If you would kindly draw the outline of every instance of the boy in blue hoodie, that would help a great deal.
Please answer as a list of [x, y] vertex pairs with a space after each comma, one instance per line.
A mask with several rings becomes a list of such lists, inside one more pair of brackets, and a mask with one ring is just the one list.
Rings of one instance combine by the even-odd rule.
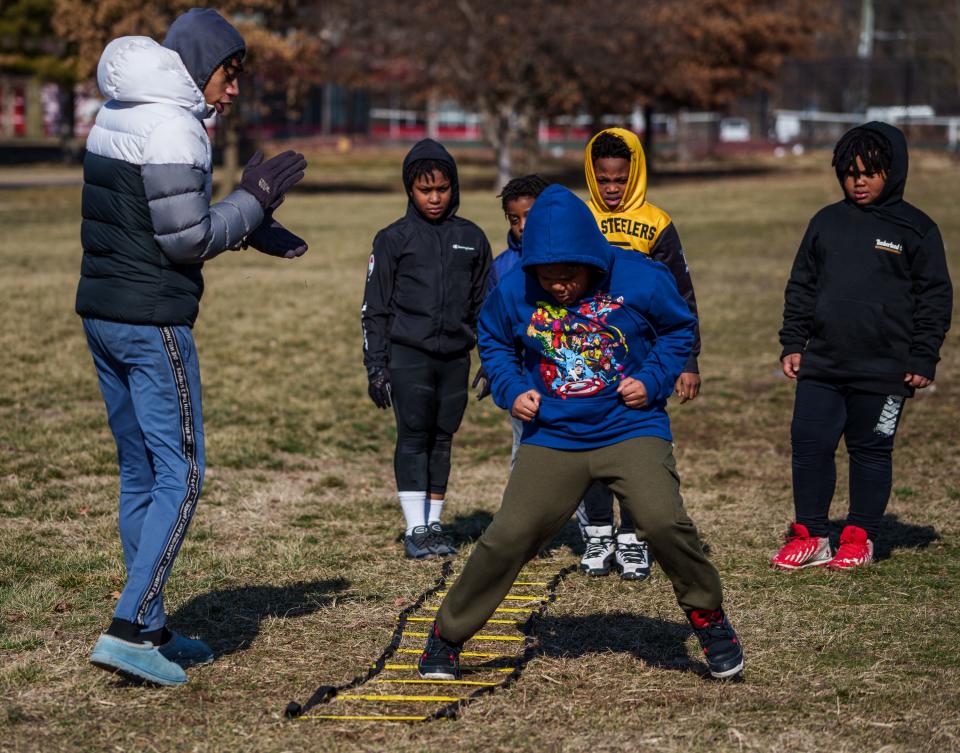
[[[509, 226], [506, 249], [494, 258], [488, 278], [486, 295], [488, 296], [505, 276], [520, 263], [522, 252], [522, 240], [526, 219], [536, 199], [550, 183], [535, 173], [512, 179], [505, 184], [500, 195], [503, 211]], [[490, 394], [490, 383], [482, 364], [472, 383], [472, 387], [478, 389], [476, 399], [480, 400]], [[511, 469], [515, 463], [522, 433], [522, 422], [512, 416], [513, 443], [511, 455]]]
[[485, 624], [508, 592], [521, 568], [564, 527], [593, 480], [604, 480], [623, 501], [643, 530], [702, 646], [713, 678], [730, 678], [742, 672], [743, 656], [739, 641], [723, 611], [720, 576], [704, 554], [696, 529], [682, 507], [665, 404], [689, 355], [694, 339], [695, 321], [666, 267], [607, 243], [587, 207], [570, 191], [554, 184], [541, 193], [527, 219], [520, 267], [507, 275], [484, 303], [479, 324], [479, 344], [495, 402], [525, 424], [520, 452], [499, 509], [442, 604], [418, 668], [423, 679], [457, 679], [461, 645]]

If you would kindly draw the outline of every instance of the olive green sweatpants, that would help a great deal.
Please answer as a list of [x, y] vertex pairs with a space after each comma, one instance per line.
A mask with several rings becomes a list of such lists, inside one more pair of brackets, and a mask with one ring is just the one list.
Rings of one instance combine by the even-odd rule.
[[596, 449], [580, 451], [559, 450], [526, 444], [521, 447], [501, 505], [442, 604], [437, 617], [441, 636], [452, 642], [462, 642], [473, 636], [487, 622], [511, 587], [522, 567], [553, 539], [570, 518], [591, 482], [597, 480], [607, 483], [636, 520], [638, 538], [646, 539], [657, 562], [671, 581], [679, 603], [683, 609], [718, 609], [722, 596], [719, 574], [704, 554], [697, 531], [684, 510], [671, 443], [655, 437], [639, 437]]

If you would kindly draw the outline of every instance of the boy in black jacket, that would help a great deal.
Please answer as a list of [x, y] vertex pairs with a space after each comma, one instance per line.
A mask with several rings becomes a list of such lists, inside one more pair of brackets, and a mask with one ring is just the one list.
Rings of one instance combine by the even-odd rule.
[[403, 181], [409, 200], [405, 216], [377, 233], [370, 256], [361, 317], [364, 337], [364, 364], [367, 370], [371, 400], [382, 410], [393, 406], [398, 427], [394, 464], [399, 497], [406, 523], [404, 542], [406, 556], [417, 559], [456, 554], [456, 549], [439, 524], [449, 474], [452, 438], [460, 424], [468, 400], [469, 353], [476, 343], [476, 327], [492, 256], [490, 246], [482, 231], [473, 223], [455, 215], [459, 204], [458, 174], [454, 159], [441, 144], [426, 138], [413, 147], [403, 161]]
[[[891, 490], [894, 437], [906, 398], [933, 382], [941, 344], [949, 327], [952, 309], [952, 289], [939, 228], [928, 216], [902, 199], [908, 168], [906, 141], [901, 131], [885, 123], [872, 122], [845, 133], [834, 150], [833, 164], [846, 198], [817, 212], [804, 235], [786, 288], [781, 359], [785, 375], [798, 380], [792, 428], [794, 504], [797, 519], [790, 527], [785, 545], [770, 562], [783, 571], [823, 565], [839, 571], [872, 562], [877, 531]], [[836, 481], [834, 452], [842, 434], [850, 457], [850, 509], [837, 552], [832, 554], [828, 537], [828, 513]]]

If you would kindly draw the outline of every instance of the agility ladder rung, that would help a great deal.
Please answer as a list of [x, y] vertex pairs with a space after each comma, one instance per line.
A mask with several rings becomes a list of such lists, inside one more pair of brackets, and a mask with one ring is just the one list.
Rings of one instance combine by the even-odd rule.
[[[543, 601], [544, 596], [534, 596], [528, 595], [524, 596], [518, 595], [506, 595], [503, 601]], [[441, 591], [434, 595], [441, 597], [448, 595], [446, 591]]]
[[[485, 652], [462, 651], [460, 655], [462, 657], [497, 659], [504, 659], [506, 660], [519, 658], [517, 654], [505, 654]], [[399, 653], [421, 655], [424, 651], [422, 649], [402, 648], [398, 648], [396, 652]]]
[[[482, 641], [524, 641], [527, 636], [512, 636], [490, 635], [483, 635], [479, 634], [474, 636], [469, 640]], [[431, 633], [418, 631], [401, 633], [403, 637], [416, 637], [421, 638], [428, 637]]]
[[[509, 673], [513, 672], [515, 668], [505, 667], [462, 666], [461, 671], [467, 673], [481, 673], [486, 672]], [[385, 664], [382, 668], [385, 670], [404, 671], [417, 670], [419, 665], [413, 664]]]
[[371, 702], [434, 702], [449, 703], [464, 700], [462, 697], [430, 695], [386, 695], [364, 694], [339, 694], [336, 700], [349, 700]]
[[429, 717], [425, 716], [394, 716], [384, 715], [380, 716], [376, 715], [319, 715], [309, 714], [298, 717], [300, 719], [317, 719], [332, 720], [355, 721], [424, 721]]
[[437, 685], [458, 685], [484, 687], [495, 687], [499, 685], [499, 682], [466, 680], [448, 680], [426, 679], [383, 679], [375, 681], [378, 683], [391, 684]]
[[[507, 607], [498, 607], [494, 612], [517, 614], [531, 614], [537, 610], [533, 608]], [[434, 612], [434, 613], [439, 611], [439, 606], [424, 606], [422, 611]]]
[[[486, 624], [504, 624], [513, 625], [522, 624], [526, 620], [506, 619], [488, 619]], [[432, 623], [436, 620], [431, 617], [407, 617], [406, 622], [428, 622]], [[398, 617], [397, 619], [399, 622], [402, 618]]]

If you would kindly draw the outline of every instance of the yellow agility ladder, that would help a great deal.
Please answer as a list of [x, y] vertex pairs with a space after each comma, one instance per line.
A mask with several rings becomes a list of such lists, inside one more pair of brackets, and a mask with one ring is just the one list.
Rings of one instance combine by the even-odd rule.
[[[518, 680], [527, 664], [537, 654], [539, 643], [536, 628], [548, 605], [557, 599], [556, 590], [560, 582], [576, 569], [576, 565], [567, 565], [549, 574], [532, 570], [523, 572], [483, 630], [472, 638], [460, 656], [472, 662], [461, 667], [463, 680], [419, 679], [416, 663], [404, 663], [397, 655], [421, 655], [423, 640], [429, 633], [421, 629], [434, 621], [439, 602], [430, 602], [446, 595], [445, 587], [451, 579], [452, 563], [445, 561], [436, 582], [400, 613], [390, 643], [365, 673], [340, 686], [321, 685], [303, 706], [292, 701], [285, 710], [286, 717], [294, 719], [389, 722], [417, 722], [443, 718], [454, 719], [462, 707], [484, 695], [509, 686]], [[532, 566], [544, 560], [533, 560]]]

